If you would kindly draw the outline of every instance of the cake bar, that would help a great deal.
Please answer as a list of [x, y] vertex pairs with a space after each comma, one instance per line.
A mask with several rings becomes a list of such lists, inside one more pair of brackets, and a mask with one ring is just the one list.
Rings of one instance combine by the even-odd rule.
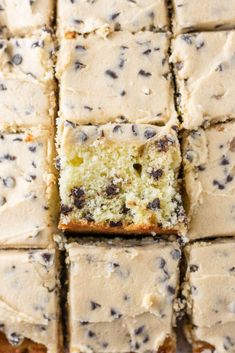
[[69, 120], [81, 124], [101, 124], [109, 122], [127, 122], [163, 124], [176, 117], [173, 99], [173, 89], [171, 83], [171, 77], [168, 60], [169, 39], [166, 33], [141, 32], [134, 34], [123, 31], [112, 33], [106, 39], [97, 34], [92, 34], [86, 37], [81, 36], [68, 40], [62, 39], [57, 64], [57, 77], [60, 82], [60, 117], [64, 120]]
[[233, 239], [228, 241], [219, 241], [212, 243], [196, 243], [187, 247], [185, 252], [188, 263], [188, 268], [186, 278], [185, 292], [188, 302], [188, 313], [190, 316], [190, 323], [186, 328], [188, 335], [188, 339], [192, 342], [193, 348], [193, 353], [203, 352], [210, 353], [216, 352], [223, 353], [233, 353], [235, 348], [235, 321], [234, 317], [235, 307], [235, 243]]
[[174, 14], [174, 29], [176, 33], [188, 32], [198, 30], [198, 31], [207, 30], [216, 30], [224, 28], [235, 28], [235, 0], [224, 1], [222, 0], [173, 0]]
[[69, 245], [68, 250], [69, 272], [69, 293], [68, 297], [69, 317], [69, 341], [70, 353], [81, 353], [91, 351], [98, 353], [110, 352], [114, 353], [127, 352], [156, 352], [175, 353], [175, 337], [173, 329], [174, 321], [173, 307], [178, 288], [179, 272], [178, 267], [181, 254], [178, 244], [174, 242], [168, 244], [159, 242], [125, 242], [118, 240], [107, 242], [103, 242], [79, 244], [74, 243]]
[[53, 15], [54, 0], [0, 0], [0, 36], [18, 36], [29, 35], [41, 28], [45, 26], [50, 27]]
[[187, 129], [194, 129], [201, 125], [208, 125], [215, 122], [224, 121], [228, 119], [235, 118], [235, 106], [234, 102], [235, 88], [235, 80], [234, 82], [235, 68], [234, 52], [235, 44], [235, 31], [222, 31], [220, 32], [208, 32], [188, 34], [183, 34], [177, 37], [173, 43], [173, 51], [172, 58], [175, 68], [180, 97], [179, 102], [180, 113], [183, 118], [183, 127]]
[[60, 182], [61, 209], [60, 228], [65, 230], [80, 231], [92, 231], [132, 233], [147, 233], [152, 231], [159, 233], [183, 233], [185, 218], [179, 191], [178, 175], [181, 159], [178, 139], [176, 131], [172, 128], [158, 127], [149, 125], [111, 124], [100, 126], [80, 126], [70, 122], [66, 122], [59, 127], [59, 132]]
[[53, 127], [54, 121], [55, 99], [55, 91], [53, 76], [53, 55], [54, 49], [51, 36], [47, 31], [43, 30], [39, 34], [24, 38], [13, 38], [9, 40], [0, 40], [0, 126], [5, 129], [9, 127], [29, 127], [42, 125], [48, 127]]
[[52, 166], [53, 150], [53, 136], [47, 131], [36, 130], [19, 133], [0, 133], [0, 247], [46, 247], [50, 245], [52, 241], [52, 233], [54, 230], [57, 213], [57, 203], [55, 186], [56, 180]]
[[59, 325], [58, 321], [59, 317], [58, 298], [58, 277], [56, 265], [56, 256], [54, 250], [32, 250], [28, 251], [14, 250], [0, 250], [0, 353], [21, 353], [25, 352], [34, 353], [58, 353], [60, 348]]
[[101, 30], [105, 29], [109, 31], [120, 30], [127, 30], [131, 32], [136, 32], [144, 29], [159, 30], [167, 30], [169, 25], [167, 10], [167, 6], [165, 0], [137, 0], [133, 1], [119, 0], [109, 0], [107, 6], [107, 0], [95, 0], [97, 1], [77, 0], [73, 1], [69, 0], [58, 0], [57, 9], [58, 7], [58, 16], [57, 20], [58, 30], [58, 34], [68, 36], [73, 32], [81, 33], [83, 34], [92, 32], [96, 30]]
[[185, 185], [188, 202], [187, 208], [189, 217], [189, 231], [188, 235], [190, 239], [202, 238], [213, 236], [222, 236], [235, 235], [235, 180], [234, 176], [235, 170], [235, 123], [232, 122], [224, 124], [220, 124], [205, 130], [201, 129], [192, 132], [184, 138], [183, 143], [184, 164], [185, 174]]

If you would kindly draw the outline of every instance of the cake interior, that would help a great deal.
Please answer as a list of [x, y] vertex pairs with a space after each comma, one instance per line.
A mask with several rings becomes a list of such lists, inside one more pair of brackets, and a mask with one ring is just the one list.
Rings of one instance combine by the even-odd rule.
[[161, 140], [151, 139], [147, 142], [142, 144], [134, 144], [128, 141], [119, 143], [103, 139], [98, 140], [91, 144], [72, 145], [67, 149], [61, 161], [61, 169], [60, 192], [62, 200], [61, 216], [68, 216], [69, 222], [77, 223], [81, 221], [92, 222], [113, 227], [133, 225], [140, 225], [144, 226], [153, 225], [165, 228], [174, 228], [183, 214], [177, 179], [180, 162], [179, 148], [165, 135]]

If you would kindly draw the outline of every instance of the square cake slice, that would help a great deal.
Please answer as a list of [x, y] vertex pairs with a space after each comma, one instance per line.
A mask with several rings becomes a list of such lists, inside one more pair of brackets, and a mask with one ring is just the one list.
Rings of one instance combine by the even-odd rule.
[[92, 352], [101, 353], [156, 352], [175, 353], [175, 337], [173, 328], [175, 319], [173, 309], [176, 295], [178, 290], [179, 272], [178, 266], [181, 253], [177, 243], [145, 242], [124, 242], [117, 239], [109, 242], [105, 242], [77, 244], [70, 244], [68, 248], [69, 276], [69, 293], [68, 297], [69, 313], [69, 353], [79, 353]]
[[59, 309], [58, 305], [59, 293], [58, 270], [56, 264], [56, 253], [52, 250], [32, 250], [28, 251], [14, 250], [0, 250], [0, 353], [59, 353], [60, 344], [61, 338], [59, 334]]
[[0, 36], [17, 36], [30, 35], [35, 31], [45, 26], [50, 26], [52, 20], [55, 1], [53, 0], [0, 0]]
[[61, 210], [60, 229], [76, 231], [92, 231], [133, 233], [181, 233], [184, 228], [185, 217], [179, 192], [178, 173], [181, 161], [180, 149], [176, 131], [172, 128], [158, 127], [149, 125], [111, 124], [100, 126], [80, 126], [70, 122], [66, 122], [59, 127], [59, 133], [60, 181]]
[[177, 33], [188, 32], [198, 30], [198, 31], [205, 30], [216, 30], [222, 28], [235, 28], [235, 0], [224, 1], [222, 0], [173, 0], [174, 14], [174, 28]]
[[193, 353], [211, 353], [215, 352], [224, 353], [233, 353], [235, 348], [235, 320], [234, 316], [235, 310], [235, 240], [229, 240], [227, 241], [218, 241], [211, 243], [194, 243], [194, 245], [187, 246], [185, 252], [188, 263], [188, 268], [186, 276], [185, 294], [187, 298], [190, 321], [186, 329], [189, 341], [191, 341], [193, 346]]
[[0, 40], [0, 126], [26, 127], [39, 126], [53, 127], [54, 121], [55, 99], [53, 73], [53, 56], [54, 48], [51, 36], [47, 31], [43, 30], [39, 34], [24, 38], [15, 38], [8, 40]]
[[205, 130], [201, 129], [192, 132], [184, 138], [183, 143], [184, 164], [185, 178], [185, 185], [187, 196], [187, 208], [189, 219], [189, 231], [188, 235], [190, 239], [203, 238], [213, 236], [230, 236], [235, 235], [235, 123], [231, 122], [224, 124], [220, 124]]
[[223, 31], [219, 32], [208, 32], [188, 34], [183, 34], [177, 37], [173, 43], [173, 49], [172, 60], [174, 64], [180, 96], [179, 99], [179, 105], [180, 113], [183, 118], [183, 127], [187, 129], [194, 129], [201, 125], [205, 125], [233, 118], [235, 118], [235, 105], [234, 101], [235, 91], [235, 62], [234, 58], [235, 38], [235, 31]]
[[175, 116], [171, 78], [168, 59], [169, 40], [166, 33], [140, 32], [135, 34], [125, 31], [112, 33], [106, 39], [97, 34], [92, 34], [86, 37], [81, 36], [68, 40], [62, 39], [57, 64], [57, 76], [60, 82], [60, 115], [63, 120], [68, 120], [82, 124], [100, 124], [110, 122], [127, 122], [163, 124]]
[[60, 35], [67, 35], [71, 32], [83, 33], [89, 33], [103, 28], [107, 28], [111, 31], [118, 30], [127, 30], [131, 32], [136, 32], [144, 29], [159, 30], [167, 30], [169, 24], [167, 12], [167, 5], [165, 0], [137, 0], [133, 1], [119, 0], [120, 1], [112, 0], [99, 0], [94, 1], [78, 0], [74, 1], [68, 0], [58, 0], [58, 31]]
[[52, 241], [52, 231], [54, 228], [56, 216], [56, 193], [55, 188], [56, 180], [52, 166], [53, 160], [53, 138], [48, 131], [32, 130], [20, 133], [1, 133], [0, 136], [0, 247], [45, 247], [50, 245]]

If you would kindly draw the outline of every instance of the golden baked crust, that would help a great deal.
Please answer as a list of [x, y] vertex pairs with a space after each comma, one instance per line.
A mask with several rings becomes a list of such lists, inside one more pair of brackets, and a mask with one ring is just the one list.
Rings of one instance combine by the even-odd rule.
[[205, 351], [209, 351], [213, 353], [215, 349], [213, 346], [206, 342], [199, 341], [195, 341], [194, 343], [193, 341], [193, 353], [201, 353]]
[[0, 333], [0, 353], [47, 353], [47, 348], [43, 345], [36, 343], [28, 339], [24, 339], [23, 343], [16, 347], [17, 346], [12, 346], [8, 341], [4, 334], [2, 333]]
[[173, 337], [168, 337], [163, 344], [158, 350], [157, 353], [175, 353], [176, 351], [176, 344], [175, 339], [171, 338]]
[[74, 222], [65, 223], [59, 222], [59, 229], [74, 232], [91, 232], [115, 234], [144, 234], [153, 232], [157, 234], [169, 235], [170, 234], [175, 235], [179, 234], [179, 230], [173, 228], [171, 229], [163, 229], [155, 225], [139, 225], [131, 224], [133, 225], [111, 227], [107, 225], [97, 224], [92, 222], [84, 221]]

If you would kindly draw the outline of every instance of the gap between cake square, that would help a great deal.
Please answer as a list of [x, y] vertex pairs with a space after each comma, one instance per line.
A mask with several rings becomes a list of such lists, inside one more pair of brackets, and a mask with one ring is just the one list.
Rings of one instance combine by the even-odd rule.
[[77, 231], [91, 231], [113, 233], [135, 233], [184, 234], [186, 229], [186, 219], [180, 193], [180, 184], [178, 177], [181, 160], [179, 143], [176, 131], [178, 127], [159, 127], [150, 125], [110, 124], [99, 126], [80, 126], [68, 121], [64, 123], [60, 121], [57, 140], [60, 170], [60, 181], [61, 214], [59, 227], [64, 230]]
[[235, 305], [235, 243], [233, 239], [228, 240], [216, 240], [212, 242], [197, 242], [186, 247], [185, 252], [187, 263], [187, 270], [184, 288], [184, 295], [187, 300], [187, 309], [189, 322], [185, 327], [188, 339], [192, 343], [193, 349], [193, 353], [201, 353], [205, 352], [210, 353], [216, 352], [225, 353], [230, 353], [234, 352], [235, 342], [235, 323], [234, 319]]
[[163, 125], [169, 121], [177, 121], [174, 105], [172, 79], [169, 64], [169, 35], [165, 33], [157, 33], [146, 31], [133, 34], [127, 31], [118, 31], [110, 34], [106, 37], [96, 33], [85, 36], [76, 36], [73, 39], [61, 39], [56, 70], [60, 88], [60, 110], [59, 115], [61, 119], [71, 121], [82, 125], [91, 124], [95, 125], [113, 122], [125, 123], [129, 122], [142, 123], [151, 123], [159, 125]]
[[[173, 328], [175, 324], [175, 308], [179, 279], [179, 263], [181, 252], [178, 243], [174, 242], [170, 243], [150, 240], [142, 241], [124, 241], [117, 238], [110, 241], [96, 241], [92, 240], [69, 244], [67, 248], [69, 285], [68, 303], [69, 313], [69, 353], [79, 353], [94, 351], [98, 353], [111, 352], [115, 353], [142, 352], [150, 351], [172, 353], [176, 351], [175, 333]], [[145, 274], [144, 285], [143, 284], [143, 273]]]

